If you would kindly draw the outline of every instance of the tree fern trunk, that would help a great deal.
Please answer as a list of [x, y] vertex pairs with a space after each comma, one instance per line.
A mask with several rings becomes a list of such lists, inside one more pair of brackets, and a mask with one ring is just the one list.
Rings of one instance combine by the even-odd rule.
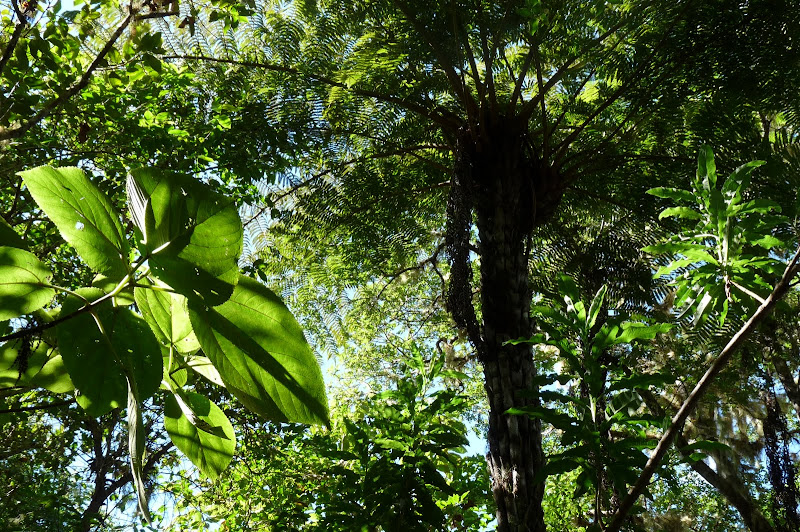
[[532, 331], [529, 313], [531, 299], [528, 278], [526, 249], [521, 237], [510, 223], [501, 204], [490, 215], [479, 210], [478, 223], [480, 238], [481, 270], [481, 295], [483, 318], [483, 349], [481, 355], [485, 379], [485, 387], [490, 404], [488, 461], [494, 496], [497, 506], [498, 531], [544, 531], [542, 507], [543, 484], [533, 485], [534, 477], [543, 465], [540, 423], [525, 416], [506, 414], [511, 407], [519, 408], [537, 403], [534, 384], [535, 370], [530, 345], [504, 345], [509, 340], [530, 336]]
[[[447, 306], [459, 327], [466, 331], [482, 362], [490, 410], [487, 459], [497, 511], [498, 532], [545, 531], [542, 504], [544, 483], [535, 484], [534, 479], [544, 466], [540, 422], [523, 415], [506, 414], [509, 409], [537, 405], [536, 374], [530, 345], [506, 345], [507, 340], [529, 337], [533, 331], [530, 316], [531, 295], [528, 276], [528, 260], [531, 231], [554, 212], [561, 195], [559, 176], [537, 160], [527, 139], [527, 123], [494, 116], [486, 123], [462, 130], [457, 142], [448, 216], [447, 245], [452, 267]], [[473, 306], [474, 287], [469, 239], [474, 226], [478, 229], [480, 265], [480, 313]]]
[[549, 169], [542, 168], [529, 151], [523, 125], [500, 121], [490, 128], [483, 145], [479, 144], [471, 157], [479, 238], [482, 333], [481, 361], [484, 369], [485, 385], [490, 407], [488, 461], [497, 511], [498, 531], [545, 531], [542, 507], [544, 483], [534, 484], [535, 477], [544, 465], [540, 422], [523, 415], [506, 414], [507, 410], [538, 404], [537, 390], [534, 384], [535, 369], [530, 345], [506, 345], [507, 340], [530, 337], [532, 330], [530, 315], [531, 295], [528, 273], [530, 232], [556, 207], [544, 191], [549, 188]]
[[524, 416], [504, 414], [510, 408], [532, 404], [535, 400], [518, 397], [518, 391], [532, 389], [534, 372], [532, 358], [514, 350], [500, 349], [493, 359], [484, 363], [485, 385], [490, 406], [489, 433], [489, 449], [487, 459], [497, 511], [498, 532], [545, 531], [542, 504], [544, 483], [533, 484], [534, 477], [544, 464], [541, 443], [541, 430], [539, 422]]

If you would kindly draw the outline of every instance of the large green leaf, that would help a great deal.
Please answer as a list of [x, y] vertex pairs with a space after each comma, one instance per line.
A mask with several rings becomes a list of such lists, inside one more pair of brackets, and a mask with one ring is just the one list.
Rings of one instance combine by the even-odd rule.
[[675, 201], [684, 201], [690, 203], [694, 203], [696, 199], [695, 194], [691, 191], [673, 188], [663, 187], [656, 187], [646, 191], [646, 193], [660, 198], [671, 199]]
[[694, 220], [698, 220], [702, 218], [702, 213], [699, 212], [689, 207], [671, 207], [663, 210], [659, 215], [659, 220], [670, 217], [676, 217]]
[[57, 350], [42, 339], [28, 337], [14, 340], [0, 346], [0, 388], [19, 387], [44, 388], [55, 393], [66, 393], [75, 389], [63, 364], [61, 356], [57, 354]]
[[39, 371], [27, 383], [32, 387], [44, 388], [54, 393], [67, 393], [73, 391], [75, 387], [71, 379], [65, 366], [61, 355], [55, 355], [50, 358]]
[[698, 158], [698, 167], [696, 175], [696, 178], [699, 185], [698, 189], [702, 188], [707, 193], [716, 187], [716, 168], [713, 151], [708, 145], [702, 145], [699, 151]]
[[54, 290], [48, 286], [51, 275], [49, 269], [30, 252], [14, 247], [0, 246], [0, 320], [6, 320], [26, 314], [38, 309], [50, 302], [54, 295]]
[[647, 325], [629, 322], [623, 325], [621, 332], [614, 341], [614, 344], [630, 343], [636, 340], [650, 340], [654, 338], [659, 334], [666, 333], [672, 328], [672, 324], [665, 323], [653, 325]]
[[0, 345], [0, 388], [7, 388], [15, 386], [23, 386], [40, 371], [46, 362], [51, 348], [40, 340], [28, 337], [10, 341]]
[[227, 388], [249, 409], [271, 420], [328, 424], [328, 411], [321, 371], [297, 321], [276, 295], [255, 280], [242, 276], [231, 298], [224, 304], [213, 308], [205, 306], [196, 301], [189, 301], [191, 321], [204, 352], [218, 370]]
[[729, 205], [734, 205], [741, 200], [741, 192], [749, 187], [750, 181], [750, 177], [754, 169], [765, 164], [765, 161], [756, 160], [746, 163], [738, 168], [727, 178], [722, 187], [722, 192], [726, 200]]
[[594, 326], [603, 304], [604, 299], [607, 291], [607, 285], [603, 285], [597, 292], [591, 303], [586, 323], [586, 329], [585, 333], [588, 334], [590, 329]]
[[132, 217], [145, 238], [145, 246], [148, 252], [158, 251], [149, 261], [153, 275], [187, 296], [197, 295], [211, 305], [221, 304], [229, 297], [238, 279], [238, 260], [243, 248], [242, 224], [234, 203], [193, 178], [180, 174], [164, 172], [157, 169], [142, 168], [132, 171], [128, 184]]
[[72, 245], [83, 259], [91, 268], [112, 278], [120, 279], [127, 273], [128, 263], [128, 252], [123, 230], [117, 213], [108, 198], [87, 177], [82, 170], [74, 167], [55, 168], [44, 166], [19, 173], [36, 202], [56, 225], [66, 241]]
[[[181, 396], [168, 395], [165, 404], [164, 426], [174, 444], [207, 476], [214, 479], [227, 467], [234, 453], [236, 441], [233, 427], [221, 409], [207, 398], [197, 393], [188, 392]], [[203, 423], [193, 422], [183, 413], [186, 408], [191, 416], [195, 416]], [[202, 430], [201, 426], [214, 427], [214, 431]]]
[[173, 345], [178, 352], [185, 353], [194, 353], [201, 347], [193, 331], [189, 317], [186, 298], [182, 296], [164, 291], [141, 287], [137, 287], [134, 291], [134, 297], [137, 305], [143, 317], [159, 341], [164, 344]]
[[156, 278], [170, 286], [178, 292], [188, 298], [198, 298], [208, 305], [217, 305], [225, 302], [232, 294], [239, 275], [238, 267], [220, 275], [215, 276], [196, 264], [179, 257], [155, 256], [149, 262], [152, 272]]
[[[102, 325], [104, 332], [100, 330], [92, 315], [88, 312], [81, 313], [56, 327], [58, 343], [65, 365], [75, 386], [81, 392], [77, 401], [91, 415], [98, 416], [127, 403], [128, 385], [125, 374], [127, 368], [136, 378], [140, 400], [144, 400], [156, 393], [162, 378], [162, 358], [158, 343], [145, 322], [128, 308], [111, 306], [110, 300], [101, 304], [93, 311]], [[84, 306], [83, 301], [71, 295], [62, 306], [62, 315], [66, 316]], [[91, 301], [103, 296], [101, 289], [85, 288], [76, 292]]]
[[195, 355], [187, 357], [187, 365], [210, 382], [219, 386], [224, 387], [225, 385], [218, 371], [208, 357], [202, 356]]
[[8, 246], [23, 249], [27, 249], [27, 247], [19, 234], [0, 216], [0, 246]]

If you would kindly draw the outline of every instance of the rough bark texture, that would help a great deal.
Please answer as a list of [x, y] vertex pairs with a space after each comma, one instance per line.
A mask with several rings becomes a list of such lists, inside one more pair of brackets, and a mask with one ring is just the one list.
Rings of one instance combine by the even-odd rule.
[[[485, 385], [490, 408], [487, 458], [497, 510], [498, 532], [545, 531], [542, 507], [544, 483], [534, 484], [534, 478], [544, 465], [540, 422], [522, 415], [506, 415], [507, 410], [538, 404], [534, 382], [536, 373], [530, 345], [505, 345], [506, 341], [532, 335], [532, 324], [529, 314], [531, 299], [528, 276], [529, 237], [533, 228], [553, 213], [561, 195], [557, 174], [539, 163], [527, 143], [524, 124], [503, 120], [482, 126], [480, 132], [466, 131], [459, 141], [449, 216], [448, 245], [453, 266], [448, 305], [456, 321], [468, 334], [477, 351], [484, 369]], [[471, 273], [465, 244], [474, 211], [478, 230], [480, 263], [480, 327], [472, 304]]]

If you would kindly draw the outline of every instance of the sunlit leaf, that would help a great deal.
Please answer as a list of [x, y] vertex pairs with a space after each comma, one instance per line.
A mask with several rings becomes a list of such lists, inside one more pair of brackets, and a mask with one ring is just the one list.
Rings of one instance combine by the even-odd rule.
[[225, 384], [221, 376], [208, 357], [194, 355], [187, 357], [187, 365], [193, 370], [202, 376], [210, 382], [225, 388]]
[[602, 308], [603, 303], [607, 290], [607, 286], [603, 285], [598, 291], [592, 301], [587, 318], [586, 325], [587, 332], [594, 326], [599, 313]]
[[713, 151], [709, 146], [703, 145], [699, 151], [698, 159], [697, 178], [701, 181], [703, 190], [707, 192], [716, 187], [716, 169]]
[[159, 290], [141, 287], [137, 287], [134, 291], [136, 303], [143, 317], [159, 341], [164, 344], [171, 345], [180, 353], [193, 353], [199, 349], [200, 345], [193, 331], [189, 317], [186, 298], [180, 295]]
[[197, 393], [187, 392], [184, 396], [185, 404], [205, 425], [219, 429], [212, 432], [198, 428], [198, 422], [192, 423], [173, 394], [166, 397], [164, 426], [174, 444], [208, 477], [214, 479], [227, 467], [234, 453], [236, 442], [233, 427], [221, 409], [207, 398]]
[[754, 169], [765, 164], [765, 161], [756, 160], [746, 163], [738, 168], [727, 178], [722, 186], [722, 192], [730, 206], [737, 203], [741, 200], [741, 192], [749, 186], [750, 182], [750, 177]]
[[65, 366], [61, 355], [52, 356], [52, 351], [51, 357], [44, 365], [28, 382], [30, 386], [35, 387], [43, 388], [55, 393], [65, 393], [72, 392], [75, 388]]
[[42, 307], [51, 301], [55, 293], [49, 286], [51, 274], [48, 268], [31, 253], [22, 249], [6, 246], [0, 246], [0, 320], [6, 320], [27, 314]]
[[662, 323], [664, 324], [648, 325], [633, 323], [626, 323], [622, 328], [622, 332], [614, 339], [614, 344], [630, 343], [636, 340], [650, 340], [654, 338], [659, 334], [667, 332], [672, 328], [672, 324]]
[[[65, 365], [75, 386], [80, 392], [78, 403], [92, 415], [98, 416], [126, 403], [128, 391], [125, 369], [129, 364], [137, 381], [139, 395], [142, 401], [153, 395], [159, 387], [163, 373], [161, 352], [153, 334], [143, 320], [126, 307], [112, 307], [110, 300], [94, 308], [93, 312], [103, 327], [103, 333], [91, 313], [83, 312], [56, 327], [59, 348]], [[67, 315], [84, 307], [84, 301], [72, 296], [67, 298], [62, 308], [62, 315]], [[77, 290], [78, 294], [91, 301], [103, 296], [100, 289], [88, 288]]]
[[661, 187], [658, 187], [647, 190], [647, 194], [662, 198], [669, 199], [676, 201], [681, 201], [690, 203], [694, 203], [697, 199], [695, 194], [692, 191], [673, 188]]
[[182, 174], [165, 172], [157, 169], [142, 168], [133, 171], [129, 177], [128, 186], [133, 218], [145, 236], [145, 247], [150, 252], [158, 251], [149, 261], [153, 274], [167, 284], [187, 296], [198, 296], [211, 305], [221, 304], [229, 297], [238, 279], [238, 261], [243, 245], [242, 226], [235, 203], [216, 193], [208, 186]]
[[33, 338], [19, 338], [0, 345], [0, 388], [10, 388], [16, 386], [24, 386], [39, 372], [47, 361], [51, 347], [40, 340]]
[[702, 214], [694, 209], [689, 207], [671, 207], [663, 210], [659, 215], [659, 219], [662, 219], [670, 217], [676, 217], [694, 220], [698, 220], [702, 218]]
[[117, 211], [104, 193], [91, 182], [82, 170], [72, 167], [56, 168], [42, 166], [20, 173], [26, 186], [37, 203], [58, 228], [65, 240], [73, 246], [81, 257], [91, 268], [112, 278], [120, 279], [127, 273], [128, 263], [127, 245]]
[[205, 307], [198, 302], [190, 301], [189, 307], [192, 324], [205, 354], [210, 358], [229, 390], [249, 409], [271, 420], [328, 424], [328, 412], [323, 380], [319, 366], [296, 320], [276, 295], [255, 280], [242, 276], [231, 298], [224, 304], [213, 308]]

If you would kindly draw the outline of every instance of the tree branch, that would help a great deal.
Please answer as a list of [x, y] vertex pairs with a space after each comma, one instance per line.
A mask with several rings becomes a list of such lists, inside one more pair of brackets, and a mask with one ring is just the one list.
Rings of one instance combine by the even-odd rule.
[[[93, 301], [87, 301], [86, 304], [68, 315], [60, 316], [52, 321], [41, 324], [34, 327], [21, 329], [7, 335], [0, 337], [0, 342], [4, 342], [25, 337], [29, 335], [38, 333], [51, 328], [82, 313], [88, 312], [102, 304], [104, 302], [118, 295], [120, 291], [132, 281], [136, 271], [152, 256], [148, 254], [137, 261], [132, 268], [131, 272], [126, 275], [112, 291]], [[57, 287], [55, 287], [64, 292], [64, 288]]]
[[0, 78], [2, 78], [3, 71], [7, 63], [14, 51], [18, 42], [18, 41], [27, 25], [27, 19], [23, 13], [19, 9], [16, 0], [13, 0], [12, 4], [19, 20], [15, 27], [10, 39], [3, 52], [3, 54], [0, 60]]
[[[532, 115], [535, 111], [538, 104], [538, 98], [544, 98], [545, 94], [551, 90], [563, 77], [567, 72], [573, 68], [580, 57], [584, 56], [591, 50], [598, 46], [610, 36], [624, 25], [624, 21], [620, 21], [603, 34], [594, 39], [586, 49], [574, 55], [566, 61], [562, 65], [544, 85], [544, 93], [540, 93], [526, 103], [521, 109], [520, 116], [526, 118]], [[531, 50], [526, 58], [526, 63], [527, 68], [520, 73], [520, 77], [517, 83], [521, 89], [522, 84], [530, 64], [533, 59]], [[517, 92], [515, 86], [515, 93]]]
[[670, 425], [663, 435], [636, 482], [620, 506], [606, 532], [618, 532], [637, 499], [642, 494], [685, 422], [694, 410], [716, 376], [727, 364], [732, 356], [757, 327], [772, 311], [779, 300], [784, 297], [790, 288], [790, 282], [800, 270], [798, 263], [800, 259], [800, 246], [787, 266], [781, 278], [770, 295], [735, 335], [730, 340], [694, 388], [673, 418]]
[[478, 107], [474, 99], [464, 84], [460, 81], [453, 65], [447, 59], [442, 50], [442, 46], [438, 45], [432, 38], [430, 34], [422, 23], [418, 20], [413, 11], [406, 3], [400, 0], [394, 0], [394, 4], [396, 5], [418, 33], [422, 39], [426, 41], [439, 64], [440, 67], [444, 72], [456, 94], [461, 98], [469, 117], [473, 117], [477, 118]]
[[137, 14], [137, 10], [131, 7], [128, 14], [123, 21], [117, 28], [77, 83], [65, 90], [58, 96], [47, 104], [30, 119], [18, 126], [9, 128], [0, 128], [0, 141], [18, 138], [24, 134], [68, 100], [77, 94], [86, 87], [95, 71], [113, 48], [119, 38]]
[[0, 409], [0, 414], [17, 413], [21, 412], [36, 411], [59, 407], [64, 406], [70, 404], [74, 402], [74, 397], [69, 399], [50, 403], [31, 406], [6, 409]]
[[483, 101], [486, 95], [488, 89], [487, 85], [481, 79], [474, 54], [469, 42], [469, 34], [463, 26], [458, 15], [458, 7], [453, 5], [450, 1], [449, 6], [452, 13], [453, 29], [462, 40], [462, 45], [465, 49], [469, 64], [476, 87], [479, 99]]
[[431, 264], [435, 270], [439, 255], [446, 245], [442, 241], [436, 248], [433, 254], [415, 265], [403, 268], [390, 275], [385, 274], [389, 279], [374, 298], [376, 302], [379, 301], [383, 294], [390, 285], [404, 274], [411, 271], [423, 270], [427, 264]]
[[[517, 78], [510, 102], [512, 109], [516, 104], [516, 100], [519, 98], [524, 108], [524, 104], [521, 93], [527, 73], [530, 68], [533, 59], [534, 49], [531, 45], [528, 51], [518, 78]], [[507, 63], [512, 80], [515, 77], [511, 68]], [[505, 53], [503, 55], [505, 59]]]
[[[743, 520], [750, 530], [755, 530], [761, 532], [772, 532], [773, 528], [758, 509], [740, 478], [724, 476], [701, 460], [690, 460], [692, 452], [685, 449], [689, 444], [685, 435], [682, 431], [676, 438], [679, 451], [687, 461], [688, 465], [692, 469], [721, 494], [738, 510]], [[652, 392], [648, 390], [636, 390], [652, 413], [661, 418], [665, 417], [665, 412]], [[701, 431], [695, 424], [694, 428]]]

